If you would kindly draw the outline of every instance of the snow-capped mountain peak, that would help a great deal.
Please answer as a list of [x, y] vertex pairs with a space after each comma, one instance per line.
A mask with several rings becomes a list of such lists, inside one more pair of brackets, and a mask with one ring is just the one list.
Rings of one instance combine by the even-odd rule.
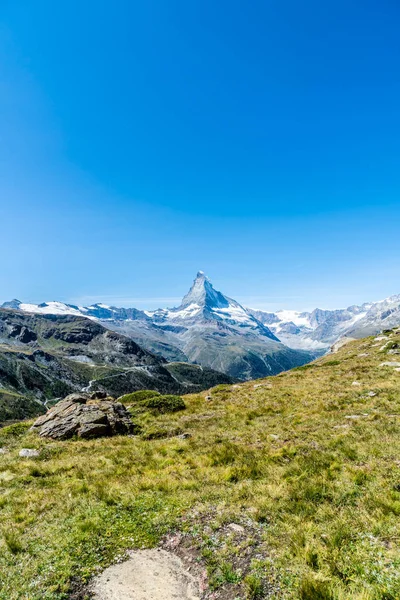
[[200, 307], [215, 308], [228, 308], [230, 301], [223, 294], [215, 290], [210, 281], [203, 271], [199, 271], [188, 293], [184, 297], [181, 304], [180, 309], [187, 307], [191, 305], [196, 305]]
[[180, 306], [172, 309], [161, 309], [153, 313], [155, 321], [160, 324], [170, 323], [176, 325], [183, 323], [200, 326], [213, 321], [223, 327], [233, 330], [240, 330], [242, 334], [246, 332], [267, 337], [274, 340], [279, 341], [269, 328], [259, 321], [236, 301], [226, 296], [214, 288], [211, 282], [204, 272], [199, 271], [189, 291], [184, 297]]

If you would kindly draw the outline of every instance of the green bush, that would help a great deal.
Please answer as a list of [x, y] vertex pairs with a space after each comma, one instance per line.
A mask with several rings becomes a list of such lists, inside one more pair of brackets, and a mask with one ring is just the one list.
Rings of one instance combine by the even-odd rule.
[[136, 403], [140, 403], [147, 399], [157, 397], [155, 396], [160, 396], [160, 393], [154, 390], [139, 390], [122, 396], [117, 400], [124, 404]]
[[160, 413], [166, 413], [175, 412], [186, 409], [186, 406], [183, 400], [180, 396], [172, 395], [159, 395], [147, 399], [142, 402], [142, 405], [148, 408], [156, 411]]
[[0, 439], [14, 437], [20, 437], [28, 432], [32, 424], [33, 423], [27, 422], [19, 422], [0, 428]]
[[300, 585], [299, 594], [299, 598], [302, 600], [333, 600], [334, 597], [331, 590], [329, 583], [324, 581], [317, 580], [310, 576], [303, 578]]
[[339, 360], [330, 360], [325, 362], [324, 362], [319, 366], [324, 367], [336, 366], [341, 364], [341, 361]]

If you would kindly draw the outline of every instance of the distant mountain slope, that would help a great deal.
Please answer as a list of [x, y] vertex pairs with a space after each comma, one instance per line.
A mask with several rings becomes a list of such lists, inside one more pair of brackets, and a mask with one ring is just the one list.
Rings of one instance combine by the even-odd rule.
[[244, 380], [275, 374], [310, 361], [317, 356], [315, 352], [293, 350], [284, 345], [271, 329], [237, 302], [216, 290], [203, 272], [199, 272], [191, 288], [179, 307], [170, 309], [161, 309], [151, 312], [112, 307], [102, 304], [97, 304], [87, 307], [81, 307], [55, 302], [49, 302], [38, 305], [26, 304], [14, 300], [7, 305], [20, 310], [44, 314], [61, 314], [83, 315], [102, 324], [109, 329], [122, 333], [133, 339], [146, 349], [170, 360], [192, 362], [227, 374], [232, 377]]
[[351, 306], [345, 309], [331, 310], [316, 309], [311, 312], [281, 311], [270, 313], [258, 310], [248, 309], [248, 312], [264, 323], [287, 345], [294, 348], [307, 348], [322, 352], [326, 352], [334, 342], [345, 336], [359, 339], [366, 336], [375, 334], [385, 329], [390, 329], [400, 324], [400, 295], [396, 295], [378, 302]]
[[25, 417], [43, 411], [43, 402], [85, 388], [91, 391], [103, 390], [115, 396], [135, 390], [148, 388], [168, 393], [182, 393], [204, 389], [218, 383], [227, 383], [233, 381], [227, 375], [210, 370], [203, 370], [197, 366], [185, 364], [171, 364], [143, 349], [131, 339], [106, 329], [99, 322], [71, 315], [41, 315], [0, 308], [0, 420]]

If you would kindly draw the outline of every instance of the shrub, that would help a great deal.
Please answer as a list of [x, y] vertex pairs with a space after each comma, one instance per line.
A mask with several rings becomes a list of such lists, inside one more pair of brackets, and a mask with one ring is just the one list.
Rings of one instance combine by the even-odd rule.
[[231, 385], [227, 384], [220, 384], [211, 389], [211, 393], [213, 394], [217, 394], [223, 392], [230, 392], [231, 390]]
[[334, 597], [332, 593], [329, 585], [327, 582], [318, 580], [313, 578], [310, 576], [303, 579], [300, 585], [299, 594], [299, 598], [302, 600], [333, 600]]
[[18, 422], [20, 423], [15, 423], [11, 425], [6, 426], [0, 429], [0, 438], [16, 437], [20, 437], [26, 433], [31, 428], [31, 423], [27, 422]]
[[245, 591], [246, 595], [246, 600], [256, 600], [260, 599], [264, 597], [264, 588], [263, 583], [261, 579], [258, 575], [254, 574], [250, 574], [245, 577], [244, 582]]
[[233, 464], [240, 454], [239, 449], [236, 445], [228, 441], [215, 446], [212, 450], [210, 457], [212, 466], [219, 466], [224, 465]]
[[142, 439], [147, 440], [153, 440], [166, 438], [170, 438], [182, 434], [182, 430], [178, 427], [161, 427], [151, 426], [142, 433]]
[[320, 364], [321, 367], [325, 367], [336, 366], [341, 364], [341, 361], [339, 360], [330, 360]]
[[123, 404], [138, 403], [143, 402], [143, 401], [160, 395], [160, 393], [154, 390], [139, 390], [122, 396], [117, 400]]
[[13, 554], [17, 554], [23, 551], [23, 547], [21, 542], [18, 538], [18, 537], [14, 531], [8, 530], [10, 531], [5, 531], [3, 535], [6, 546], [11, 553]]
[[159, 395], [147, 399], [142, 402], [142, 405], [148, 408], [156, 411], [160, 413], [164, 413], [175, 412], [186, 409], [186, 406], [183, 400], [180, 396], [172, 395]]

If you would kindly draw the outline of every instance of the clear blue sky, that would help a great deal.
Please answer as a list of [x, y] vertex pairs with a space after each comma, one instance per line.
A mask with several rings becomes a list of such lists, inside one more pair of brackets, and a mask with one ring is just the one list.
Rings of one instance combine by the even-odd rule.
[[0, 7], [0, 301], [16, 297], [26, 301], [60, 300], [87, 303], [97, 301], [147, 307], [174, 304], [186, 291], [198, 269], [206, 271], [218, 289], [248, 304], [269, 309], [343, 306], [400, 292], [400, 4], [395, 0], [303, 0], [264, 0], [244, 1], [178, 0], [109, 1], [97, 0], [2, 0]]

